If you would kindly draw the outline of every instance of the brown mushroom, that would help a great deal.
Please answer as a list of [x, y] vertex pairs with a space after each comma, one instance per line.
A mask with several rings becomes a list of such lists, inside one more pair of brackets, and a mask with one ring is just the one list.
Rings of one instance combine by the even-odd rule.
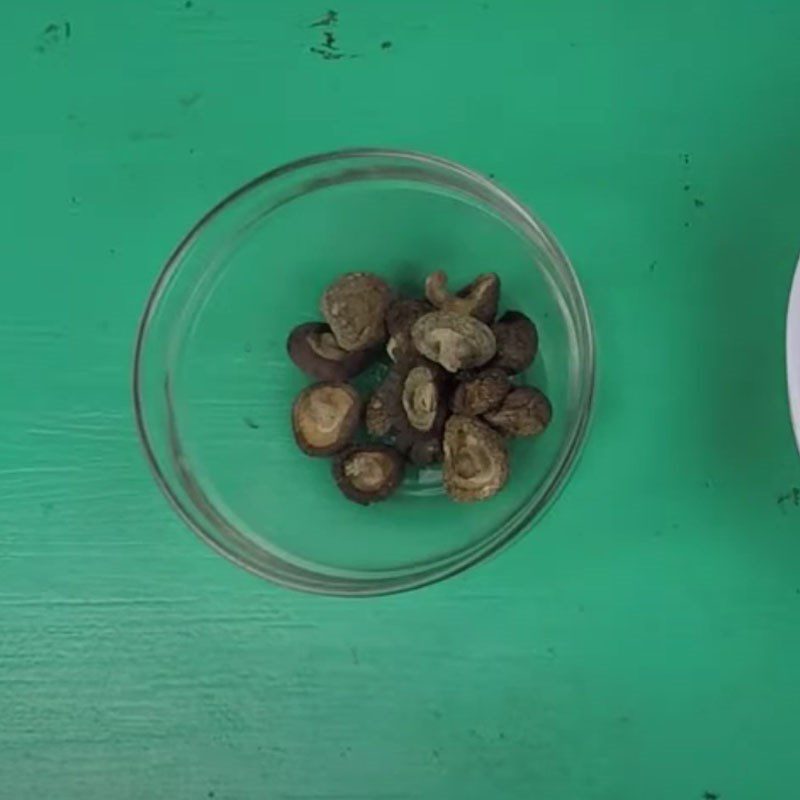
[[373, 436], [382, 437], [391, 433], [395, 428], [401, 402], [402, 386], [402, 375], [395, 369], [391, 369], [382, 382], [373, 392], [366, 405], [365, 422], [368, 433]]
[[518, 373], [528, 368], [535, 358], [538, 348], [538, 333], [535, 325], [526, 315], [516, 311], [508, 311], [492, 326], [497, 346], [497, 353], [492, 365], [506, 370], [511, 373]]
[[441, 460], [442, 449], [441, 440], [444, 421], [447, 415], [446, 376], [439, 366], [418, 357], [413, 361], [408, 361], [392, 369], [368, 401], [365, 414], [367, 431], [374, 436], [382, 437], [394, 435], [396, 448], [408, 457], [411, 462], [418, 465], [427, 465]]
[[440, 367], [421, 359], [409, 365], [403, 372], [401, 399], [402, 410], [409, 425], [417, 431], [428, 432], [440, 426], [446, 413], [447, 404], [444, 395], [445, 377]]
[[444, 423], [448, 413], [447, 391], [447, 378], [441, 367], [418, 357], [416, 361], [408, 363], [403, 372], [400, 415], [396, 424], [397, 436], [396, 445], [414, 465], [423, 466], [442, 461], [442, 437]]
[[363, 505], [383, 500], [390, 496], [398, 487], [402, 480], [404, 472], [404, 463], [400, 454], [390, 446], [378, 444], [352, 445], [335, 458], [333, 464], [333, 474], [338, 487], [347, 498]]
[[451, 407], [454, 413], [471, 416], [475, 416], [483, 414], [496, 408], [501, 404], [511, 388], [511, 383], [508, 375], [504, 370], [497, 368], [490, 368], [481, 371], [460, 381], [455, 390], [451, 399]]
[[373, 348], [351, 352], [346, 351], [339, 346], [328, 325], [324, 323], [312, 322], [302, 324], [293, 329], [287, 341], [287, 350], [291, 359], [301, 370], [314, 379], [322, 381], [345, 381], [360, 373], [370, 364], [377, 354], [377, 349]]
[[547, 398], [539, 389], [528, 387], [519, 387], [509, 393], [499, 408], [484, 415], [484, 419], [501, 432], [510, 436], [534, 436], [542, 432], [549, 424], [552, 414], [551, 404]]
[[352, 441], [357, 430], [361, 414], [362, 403], [356, 390], [347, 383], [323, 382], [308, 387], [301, 392], [294, 402], [292, 410], [292, 425], [297, 444], [306, 454], [314, 456], [326, 456], [340, 451]]
[[406, 298], [402, 298], [391, 303], [386, 315], [386, 324], [389, 337], [386, 348], [388, 354], [393, 361], [397, 362], [418, 355], [414, 347], [411, 336], [411, 330], [414, 323], [422, 316], [434, 310], [433, 306], [425, 300]]
[[386, 283], [376, 276], [369, 273], [356, 272], [343, 275], [327, 288], [323, 296], [320, 305], [323, 315], [340, 347], [347, 351], [358, 351], [382, 343], [386, 336], [385, 317], [391, 298], [391, 291]]
[[443, 477], [445, 489], [450, 497], [459, 502], [470, 502], [486, 499], [496, 494], [506, 483], [509, 472], [508, 453], [503, 438], [490, 427], [474, 418], [460, 415], [453, 415], [446, 422], [444, 438], [444, 464]]
[[447, 275], [440, 270], [427, 277], [425, 288], [426, 297], [437, 308], [444, 311], [451, 311], [455, 313], [473, 316], [486, 323], [491, 323], [497, 312], [500, 289], [500, 279], [495, 273], [488, 273], [479, 276], [467, 286], [460, 290], [455, 294], [450, 293], [447, 288], [448, 280]]
[[422, 316], [412, 327], [412, 339], [416, 348], [423, 356], [443, 366], [450, 372], [482, 366], [494, 356], [496, 349], [495, 337], [490, 328], [484, 323], [473, 317], [445, 311], [437, 311]]

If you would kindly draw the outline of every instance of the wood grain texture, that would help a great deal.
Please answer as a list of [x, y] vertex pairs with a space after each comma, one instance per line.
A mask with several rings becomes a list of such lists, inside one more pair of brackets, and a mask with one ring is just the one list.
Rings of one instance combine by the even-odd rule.
[[[16, 800], [482, 800], [487, 797], [559, 800], [764, 800], [796, 796], [800, 594], [799, 473], [784, 401], [782, 333], [785, 300], [800, 235], [799, 6], [789, 1], [545, 3], [399, 0], [337, 3], [336, 60], [320, 56], [327, 7], [309, 2], [48, 0], [7, 10], [0, 33], [4, 120], [1, 141], [3, 274], [0, 313], [0, 797]], [[356, 603], [300, 596], [268, 587], [205, 550], [176, 520], [149, 478], [135, 439], [128, 396], [132, 339], [141, 307], [165, 257], [191, 223], [219, 198], [260, 171], [308, 153], [365, 144], [415, 148], [456, 158], [494, 176], [549, 221], [580, 270], [595, 312], [602, 356], [597, 414], [588, 448], [573, 482], [533, 535], [499, 559], [451, 582], [406, 596]]]

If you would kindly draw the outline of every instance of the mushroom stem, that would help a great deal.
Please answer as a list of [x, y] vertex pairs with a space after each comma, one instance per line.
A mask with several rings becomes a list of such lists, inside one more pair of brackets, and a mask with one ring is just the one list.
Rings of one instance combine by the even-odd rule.
[[448, 279], [445, 271], [439, 270], [430, 275], [426, 280], [425, 288], [426, 296], [430, 302], [440, 310], [466, 315], [471, 315], [484, 322], [489, 323], [493, 320], [496, 313], [499, 297], [499, 277], [494, 273], [487, 273], [479, 276], [467, 286], [453, 294], [448, 289]]

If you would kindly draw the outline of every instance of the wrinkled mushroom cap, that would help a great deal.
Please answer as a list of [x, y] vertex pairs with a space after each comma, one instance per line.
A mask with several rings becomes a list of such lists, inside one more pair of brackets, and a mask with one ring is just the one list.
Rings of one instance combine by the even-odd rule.
[[444, 486], [449, 496], [459, 502], [470, 502], [486, 499], [494, 495], [505, 485], [509, 473], [508, 454], [503, 438], [489, 426], [471, 417], [452, 415], [445, 425], [444, 446]]
[[496, 339], [497, 353], [492, 365], [506, 370], [511, 373], [518, 373], [528, 368], [534, 360], [538, 349], [538, 332], [535, 325], [526, 315], [516, 311], [509, 311], [500, 318], [492, 327]]
[[381, 437], [390, 434], [395, 427], [401, 401], [402, 385], [402, 377], [396, 369], [392, 369], [387, 374], [383, 381], [374, 391], [367, 402], [365, 414], [365, 422], [367, 430], [370, 435]]
[[415, 347], [423, 356], [441, 365], [450, 372], [482, 366], [494, 357], [496, 346], [494, 335], [489, 327], [475, 318], [445, 311], [428, 313], [416, 321], [412, 329], [412, 337]]
[[358, 395], [353, 387], [345, 383], [319, 383], [308, 387], [300, 393], [293, 404], [292, 413], [292, 421], [296, 442], [305, 453], [315, 456], [329, 455], [342, 449], [353, 439], [358, 426], [362, 404]]
[[507, 373], [503, 370], [498, 368], [490, 368], [477, 373], [460, 381], [453, 394], [451, 401], [451, 408], [455, 413], [471, 416], [481, 415], [498, 407], [511, 389], [511, 383]]
[[499, 408], [484, 415], [484, 419], [504, 434], [512, 436], [535, 436], [542, 432], [549, 424], [552, 414], [551, 404], [547, 398], [540, 390], [529, 387], [519, 387], [509, 393]]
[[441, 269], [427, 277], [425, 287], [426, 297], [438, 309], [466, 315], [471, 315], [486, 323], [490, 323], [495, 317], [499, 300], [500, 286], [499, 277], [494, 273], [487, 273], [479, 276], [467, 286], [453, 294], [448, 291], [448, 277]]
[[392, 295], [390, 288], [383, 280], [369, 273], [354, 272], [343, 275], [327, 288], [322, 298], [320, 306], [324, 317], [331, 329], [338, 345], [346, 351], [357, 351], [382, 343], [386, 336], [385, 317]]
[[397, 489], [402, 480], [404, 472], [403, 459], [397, 451], [385, 445], [370, 445], [353, 445], [338, 456], [334, 461], [333, 468], [334, 477], [338, 486], [345, 496], [354, 501], [364, 505], [386, 499]]
[[287, 342], [287, 351], [293, 362], [305, 373], [311, 377], [321, 381], [345, 381], [363, 371], [371, 363], [378, 351], [374, 348], [353, 352], [348, 352], [340, 347], [327, 324], [316, 322], [300, 324], [290, 332]]

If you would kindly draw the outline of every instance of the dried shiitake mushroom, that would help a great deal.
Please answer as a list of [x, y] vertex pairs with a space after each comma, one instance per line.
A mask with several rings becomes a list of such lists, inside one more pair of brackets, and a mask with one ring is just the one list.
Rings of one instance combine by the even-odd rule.
[[467, 377], [460, 381], [455, 390], [451, 399], [451, 407], [454, 413], [471, 416], [475, 416], [483, 414], [496, 408], [501, 404], [511, 388], [511, 382], [509, 376], [504, 370], [497, 368], [489, 368]]
[[507, 311], [492, 327], [496, 339], [497, 353], [492, 365], [506, 370], [511, 373], [520, 372], [528, 368], [535, 358], [538, 348], [538, 333], [535, 325], [526, 315], [516, 311]]
[[412, 326], [412, 339], [418, 352], [427, 358], [443, 366], [452, 373], [462, 370], [481, 366], [491, 360], [496, 350], [495, 338], [490, 327], [473, 317], [446, 311], [436, 311], [423, 316]]
[[404, 472], [404, 463], [400, 454], [394, 449], [386, 445], [374, 444], [352, 445], [337, 456], [333, 463], [333, 472], [336, 483], [345, 496], [358, 503], [365, 505], [386, 499], [396, 490], [402, 480]]
[[440, 367], [417, 356], [415, 360], [406, 362], [392, 369], [370, 398], [366, 407], [366, 426], [369, 434], [379, 437], [394, 435], [397, 448], [414, 464], [425, 465], [440, 461], [442, 451], [441, 440], [443, 425], [447, 414], [446, 377]]
[[460, 415], [452, 415], [446, 423], [444, 438], [444, 465], [443, 476], [445, 489], [451, 498], [460, 502], [468, 502], [486, 499], [494, 495], [505, 485], [509, 475], [508, 453], [503, 438], [490, 427], [474, 418]]
[[368, 433], [373, 436], [382, 437], [387, 435], [393, 431], [400, 409], [402, 386], [402, 375], [395, 369], [391, 369], [382, 382], [374, 391], [367, 402], [365, 414], [365, 422]]
[[407, 364], [402, 373], [400, 413], [396, 425], [397, 436], [396, 445], [414, 465], [423, 466], [442, 461], [442, 436], [444, 423], [448, 413], [447, 391], [447, 377], [441, 367], [418, 357], [416, 361]]
[[426, 297], [437, 308], [444, 311], [451, 311], [455, 313], [473, 316], [486, 323], [491, 323], [497, 312], [500, 288], [500, 279], [495, 273], [489, 273], [478, 276], [472, 283], [460, 290], [455, 294], [450, 293], [447, 287], [448, 279], [445, 273], [440, 270], [428, 276], [425, 286]]
[[439, 366], [420, 360], [410, 365], [404, 370], [402, 379], [401, 402], [403, 413], [409, 425], [417, 431], [428, 432], [440, 426], [446, 412], [447, 404], [444, 395], [445, 376]]
[[414, 323], [421, 317], [434, 310], [433, 306], [424, 300], [409, 298], [401, 298], [391, 303], [386, 315], [386, 324], [389, 337], [386, 348], [388, 354], [393, 361], [397, 362], [417, 355], [411, 336], [411, 330]]
[[551, 404], [547, 398], [540, 390], [529, 387], [520, 387], [511, 391], [497, 410], [485, 414], [484, 419], [501, 432], [511, 436], [534, 436], [542, 432], [549, 424], [552, 414]]
[[323, 382], [307, 387], [297, 396], [292, 409], [292, 423], [296, 441], [301, 450], [311, 456], [325, 456], [338, 452], [351, 442], [357, 430], [361, 414], [362, 403], [356, 390], [347, 383]]
[[363, 371], [371, 362], [377, 354], [377, 349], [373, 348], [351, 352], [346, 351], [339, 346], [328, 325], [324, 323], [313, 322], [299, 325], [292, 330], [287, 341], [287, 351], [293, 362], [309, 376], [321, 381], [345, 381]]
[[385, 282], [376, 276], [369, 273], [354, 272], [343, 275], [327, 288], [322, 298], [320, 306], [324, 317], [331, 329], [338, 345], [346, 351], [357, 351], [382, 343], [386, 336], [385, 317], [392, 295], [391, 290]]
[[[457, 292], [449, 291], [447, 275], [440, 270], [427, 277], [424, 298], [394, 297], [386, 282], [371, 273], [353, 272], [341, 276], [323, 293], [321, 307], [325, 321], [300, 324], [289, 335], [286, 348], [295, 364], [319, 382], [299, 394], [291, 412], [297, 446], [312, 456], [334, 455], [332, 471], [338, 486], [347, 498], [364, 505], [387, 498], [401, 484], [406, 463], [422, 466], [443, 462], [443, 483], [450, 498], [463, 503], [490, 498], [504, 487], [509, 475], [508, 438], [537, 435], [549, 424], [552, 412], [549, 401], [539, 389], [513, 386], [513, 375], [528, 368], [536, 356], [539, 338], [534, 323], [521, 312], [511, 311], [496, 320], [501, 280], [494, 273], [483, 274]], [[364, 370], [377, 356], [383, 344], [393, 364], [365, 405], [348, 381]], [[363, 410], [367, 434], [383, 443], [355, 443]]]

